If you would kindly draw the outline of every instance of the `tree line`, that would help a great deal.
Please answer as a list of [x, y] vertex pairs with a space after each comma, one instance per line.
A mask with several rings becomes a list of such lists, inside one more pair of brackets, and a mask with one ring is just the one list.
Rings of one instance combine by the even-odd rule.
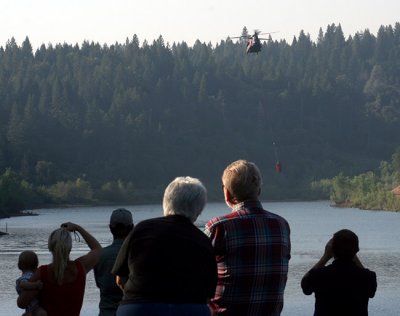
[[323, 179], [312, 183], [312, 189], [319, 190], [325, 192], [329, 192], [330, 199], [336, 206], [353, 207], [372, 210], [379, 210], [400, 211], [400, 196], [395, 195], [392, 191], [398, 187], [400, 188], [400, 147], [392, 156], [391, 162], [383, 161], [380, 163], [379, 168], [356, 175], [352, 176], [347, 176], [342, 173], [330, 179]]
[[[198, 41], [191, 47], [184, 42], [169, 44], [161, 36], [151, 43], [141, 42], [135, 34], [124, 43], [109, 45], [86, 41], [81, 44], [43, 44], [34, 52], [28, 37], [19, 46], [13, 37], [0, 50], [0, 170], [4, 176], [8, 172], [39, 192], [45, 192], [54, 201], [64, 200], [67, 187], [79, 187], [88, 201], [148, 201], [159, 198], [165, 186], [174, 176], [187, 175], [199, 177], [208, 187], [210, 199], [220, 198], [220, 174], [227, 163], [242, 157], [258, 163], [265, 179], [263, 199], [319, 198], [321, 194], [309, 189], [312, 181], [335, 176], [340, 172], [352, 175], [372, 169], [382, 160], [388, 160], [398, 146], [400, 127], [400, 24], [382, 26], [376, 35], [366, 30], [345, 38], [341, 26], [332, 24], [320, 32], [316, 43], [302, 31], [289, 43], [283, 40], [264, 42], [261, 53], [246, 55], [244, 44], [227, 38], [214, 46]], [[278, 154], [283, 166], [283, 173], [275, 174], [274, 167]], [[25, 207], [37, 204], [25, 202]]]

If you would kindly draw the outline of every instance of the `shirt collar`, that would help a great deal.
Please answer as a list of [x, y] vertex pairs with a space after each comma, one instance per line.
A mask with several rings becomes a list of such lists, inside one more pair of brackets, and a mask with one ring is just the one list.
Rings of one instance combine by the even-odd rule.
[[258, 200], [248, 200], [237, 204], [232, 208], [232, 212], [234, 212], [244, 208], [262, 208], [262, 205], [260, 201]]

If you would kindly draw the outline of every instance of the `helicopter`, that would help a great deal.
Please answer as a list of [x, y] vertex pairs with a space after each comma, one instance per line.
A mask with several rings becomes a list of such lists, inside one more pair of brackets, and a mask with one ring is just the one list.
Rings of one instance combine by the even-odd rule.
[[269, 35], [277, 32], [260, 33], [262, 32], [258, 30], [254, 30], [254, 34], [252, 35], [244, 35], [236, 37], [232, 37], [232, 39], [240, 38], [241, 39], [247, 39], [246, 50], [246, 54], [252, 53], [256, 53], [258, 54], [261, 50], [262, 46], [261, 42], [262, 40], [267, 41], [272, 41], [271, 36], [268, 38], [260, 38], [259, 35], [264, 35], [268, 34]]

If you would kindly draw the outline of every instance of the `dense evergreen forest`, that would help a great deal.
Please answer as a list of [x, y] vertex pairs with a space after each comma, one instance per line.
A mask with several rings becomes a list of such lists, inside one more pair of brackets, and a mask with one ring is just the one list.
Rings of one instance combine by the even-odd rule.
[[[392, 26], [382, 26], [376, 35], [366, 30], [345, 38], [341, 26], [332, 24], [320, 32], [316, 43], [302, 31], [289, 43], [283, 40], [264, 42], [261, 53], [246, 55], [244, 42], [226, 39], [214, 46], [198, 40], [191, 48], [185, 42], [166, 44], [161, 36], [152, 43], [140, 42], [136, 35], [122, 43], [107, 45], [87, 41], [80, 44], [44, 44], [34, 52], [28, 37], [19, 46], [13, 37], [0, 49], [0, 175], [0, 209], [24, 208], [54, 202], [70, 203], [91, 202], [140, 202], [159, 201], [165, 185], [176, 176], [187, 175], [199, 177], [208, 188], [210, 199], [223, 199], [220, 190], [220, 176], [227, 163], [242, 158], [257, 162], [264, 176], [263, 199], [302, 199], [327, 197], [311, 189], [311, 182], [340, 174], [353, 175], [375, 168], [383, 160], [388, 160], [400, 143], [400, 22]], [[10, 208], [5, 201], [10, 192], [19, 192]], [[277, 174], [273, 168], [279, 155], [284, 170]], [[12, 191], [7, 183], [13, 183], [19, 189]]]

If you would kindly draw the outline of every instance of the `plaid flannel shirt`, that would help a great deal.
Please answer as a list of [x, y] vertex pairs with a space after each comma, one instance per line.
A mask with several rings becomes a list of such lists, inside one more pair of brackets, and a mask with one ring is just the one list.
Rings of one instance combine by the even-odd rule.
[[205, 232], [211, 239], [215, 252], [218, 268], [218, 280], [215, 297], [210, 303], [215, 315], [261, 316], [273, 316], [280, 315], [283, 305], [284, 290], [286, 285], [291, 246], [290, 241], [290, 228], [286, 220], [278, 215], [274, 214], [263, 209], [260, 201], [246, 201], [235, 206], [231, 213], [210, 220], [206, 225]]

